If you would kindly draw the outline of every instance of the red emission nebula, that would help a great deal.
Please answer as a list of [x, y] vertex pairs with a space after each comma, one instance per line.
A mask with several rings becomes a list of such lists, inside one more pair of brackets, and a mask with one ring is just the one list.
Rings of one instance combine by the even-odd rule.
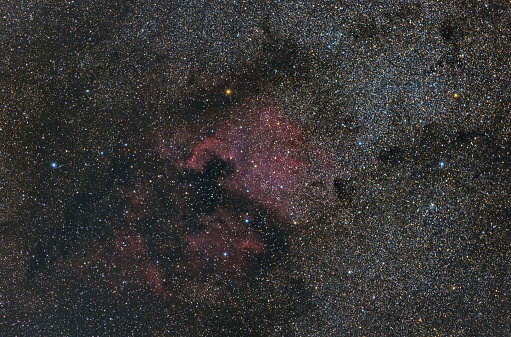
[[[164, 299], [189, 301], [178, 292], [187, 284], [193, 284], [197, 287], [212, 280], [233, 281], [244, 280], [269, 268], [285, 254], [288, 248], [288, 240], [306, 203], [304, 194], [310, 194], [310, 186], [323, 186], [324, 191], [331, 190], [333, 177], [336, 169], [331, 157], [307, 140], [302, 131], [284, 115], [284, 110], [276, 101], [258, 93], [251, 99], [220, 107], [200, 110], [200, 118], [186, 117], [176, 123], [162, 123], [140, 144], [154, 154], [149, 164], [146, 160], [132, 166], [121, 184], [112, 184], [95, 203], [95, 212], [90, 217], [108, 224], [104, 238], [85, 259], [103, 267], [105, 277], [117, 293], [136, 289], [149, 292]], [[92, 272], [84, 269], [83, 263], [72, 263], [75, 271], [81, 275]]]
[[[221, 115], [216, 114], [207, 121], [207, 128], [199, 129], [191, 122], [170, 131], [162, 127], [155, 133], [158, 161], [162, 163], [163, 186], [151, 187], [141, 181], [134, 179], [135, 191], [130, 192], [121, 230], [115, 232], [109, 254], [99, 252], [98, 258], [108, 260], [116, 267], [110, 275], [113, 284], [130, 284], [147, 286], [154, 293], [167, 298], [174, 298], [173, 286], [166, 281], [175, 273], [180, 273], [193, 280], [207, 280], [213, 278], [244, 278], [279, 256], [287, 249], [286, 238], [292, 231], [296, 216], [300, 211], [300, 193], [310, 180], [309, 170], [319, 162], [324, 173], [332, 175], [334, 168], [332, 160], [321, 150], [307, 142], [302, 133], [292, 122], [281, 116], [283, 110], [271, 99], [262, 99], [250, 105], [240, 104], [229, 109]], [[159, 199], [150, 195], [162, 195], [171, 200], [169, 220], [174, 231], [162, 234], [174, 236], [173, 242], [178, 242], [170, 249], [152, 244], [150, 236], [146, 237], [128, 224], [140, 221], [150, 212], [151, 199]], [[173, 261], [161, 267], [161, 258]]]
[[[245, 112], [235, 109], [229, 115], [227, 120], [218, 125], [215, 133], [209, 137], [205, 137], [194, 144], [192, 153], [186, 160], [173, 162], [174, 166], [181, 169], [186, 168], [196, 171], [202, 171], [207, 163], [216, 158], [233, 165], [234, 172], [224, 179], [223, 184], [228, 191], [246, 198], [275, 210], [285, 219], [290, 220], [295, 207], [293, 199], [299, 184], [304, 180], [306, 175], [305, 144], [301, 132], [288, 121], [278, 116], [278, 108], [270, 101], [261, 104]], [[162, 157], [172, 160], [174, 153], [162, 145], [160, 153]], [[185, 132], [193, 132], [191, 129]]]

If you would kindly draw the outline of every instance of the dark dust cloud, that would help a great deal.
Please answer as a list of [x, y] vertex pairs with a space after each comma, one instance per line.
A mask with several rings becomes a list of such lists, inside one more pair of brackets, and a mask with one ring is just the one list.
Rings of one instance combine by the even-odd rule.
[[6, 0], [0, 8], [0, 333], [6, 336], [446, 336], [511, 336], [511, 7], [507, 1], [389, 1], [381, 4], [365, 1], [100, 1]]

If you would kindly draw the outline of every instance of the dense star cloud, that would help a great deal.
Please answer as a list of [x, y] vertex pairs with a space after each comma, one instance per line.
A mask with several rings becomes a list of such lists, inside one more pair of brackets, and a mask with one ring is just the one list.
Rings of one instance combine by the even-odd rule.
[[297, 2], [265, 1], [206, 2], [146, 1], [4, 1], [0, 12], [0, 249], [0, 335], [219, 336], [510, 335], [511, 205], [510, 6], [505, 1], [342, 3], [327, 1]]

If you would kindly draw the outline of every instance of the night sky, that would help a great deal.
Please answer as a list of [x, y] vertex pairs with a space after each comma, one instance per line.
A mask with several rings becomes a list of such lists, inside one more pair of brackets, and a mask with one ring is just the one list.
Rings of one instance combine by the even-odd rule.
[[507, 336], [511, 335], [511, 4], [507, 1], [305, 1], [109, 1], [3, 0], [0, 10], [0, 336]]

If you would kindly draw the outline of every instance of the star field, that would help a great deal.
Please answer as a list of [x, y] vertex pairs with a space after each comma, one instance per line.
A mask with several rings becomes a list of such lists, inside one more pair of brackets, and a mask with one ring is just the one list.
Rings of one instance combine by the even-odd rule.
[[380, 336], [384, 335], [503, 336], [511, 334], [511, 80], [511, 8], [507, 2], [455, 1], [428, 2], [240, 1], [7, 1], [0, 8], [0, 270], [0, 335], [219, 336]]

